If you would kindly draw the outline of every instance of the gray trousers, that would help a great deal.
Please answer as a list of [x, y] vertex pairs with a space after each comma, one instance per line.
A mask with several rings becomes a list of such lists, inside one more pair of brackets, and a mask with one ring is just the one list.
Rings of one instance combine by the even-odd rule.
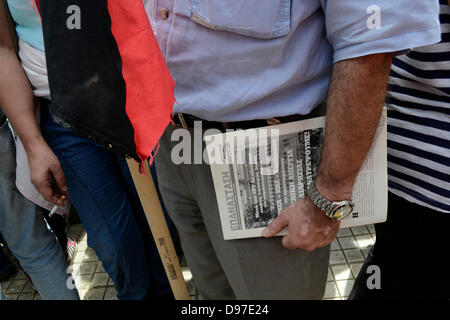
[[71, 275], [67, 272], [68, 266], [60, 246], [54, 234], [48, 229], [43, 217], [41, 209], [22, 196], [16, 187], [15, 182], [16, 162], [14, 141], [7, 124], [0, 125], [0, 231], [9, 248], [18, 260], [22, 268], [32, 279], [35, 286], [44, 300], [79, 300], [78, 290], [67, 284], [72, 284]]
[[[159, 152], [156, 157], [156, 165], [160, 190], [166, 207], [179, 232], [182, 247], [188, 264], [192, 272], [194, 281], [202, 297], [208, 299], [321, 299], [324, 293], [327, 275], [329, 254], [329, 246], [310, 252], [286, 249], [282, 245], [280, 236], [269, 239], [257, 238], [224, 241], [214, 187], [209, 166], [205, 164], [191, 165], [187, 164], [175, 165], [171, 160], [171, 150], [178, 142], [171, 142], [171, 134], [175, 128], [169, 125], [161, 140]], [[194, 146], [193, 133], [191, 129], [191, 145]]]

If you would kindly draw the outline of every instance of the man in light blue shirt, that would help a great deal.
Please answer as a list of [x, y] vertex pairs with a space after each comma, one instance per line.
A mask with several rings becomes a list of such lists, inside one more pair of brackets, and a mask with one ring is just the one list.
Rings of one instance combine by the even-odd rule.
[[[294, 114], [307, 114], [326, 98], [333, 62], [377, 53], [399, 51], [439, 41], [438, 3], [434, 0], [412, 1], [361, 0], [357, 1], [317, 0], [249, 0], [242, 1], [200, 0], [179, 1], [175, 0], [144, 0], [161, 49], [176, 83], [175, 95], [178, 102], [175, 106], [175, 112], [184, 112], [207, 120], [222, 121], [237, 121], [269, 118]], [[435, 18], [427, 19], [432, 14]], [[167, 10], [167, 18], [163, 13]]]
[[[143, 0], [162, 52], [176, 84], [175, 95], [178, 102], [175, 106], [176, 122], [192, 131], [194, 120], [203, 119], [203, 127], [230, 128], [237, 123], [245, 127], [256, 126], [267, 119], [276, 118], [282, 122], [308, 115], [327, 98], [327, 127], [322, 158], [314, 185], [321, 197], [330, 201], [350, 200], [355, 179], [370, 147], [383, 104], [392, 55], [416, 47], [435, 43], [440, 40], [438, 0], [415, 1], [359, 0], [257, 0], [235, 1], [213, 0]], [[328, 269], [329, 245], [336, 236], [340, 222], [332, 220], [308, 198], [299, 200], [286, 209], [263, 233], [265, 238], [224, 241], [209, 165], [173, 164], [170, 154], [175, 142], [170, 140], [174, 128], [168, 128], [162, 139], [159, 153], [156, 159], [161, 191], [169, 212], [179, 231], [185, 255], [201, 294], [209, 299], [319, 299], [323, 296]], [[285, 227], [289, 233], [282, 239], [271, 237]]]

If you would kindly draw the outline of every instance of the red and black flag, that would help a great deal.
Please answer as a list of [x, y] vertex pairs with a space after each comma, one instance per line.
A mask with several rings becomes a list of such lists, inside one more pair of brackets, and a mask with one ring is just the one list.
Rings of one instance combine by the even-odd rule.
[[166, 66], [148, 19], [142, 0], [39, 0], [38, 5], [41, 14], [51, 97], [50, 111], [70, 124], [74, 131], [107, 147], [117, 154], [123, 156], [129, 156], [142, 161], [152, 157], [152, 153], [165, 129], [171, 120], [174, 101], [174, 83]]

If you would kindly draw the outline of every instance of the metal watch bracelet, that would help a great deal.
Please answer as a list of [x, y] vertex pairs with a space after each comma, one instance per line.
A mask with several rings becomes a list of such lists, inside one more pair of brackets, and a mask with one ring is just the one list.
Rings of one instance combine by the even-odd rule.
[[328, 216], [329, 212], [332, 207], [332, 202], [323, 197], [317, 190], [315, 186], [315, 185], [314, 181], [309, 187], [307, 191], [307, 193], [312, 202], [321, 210]]

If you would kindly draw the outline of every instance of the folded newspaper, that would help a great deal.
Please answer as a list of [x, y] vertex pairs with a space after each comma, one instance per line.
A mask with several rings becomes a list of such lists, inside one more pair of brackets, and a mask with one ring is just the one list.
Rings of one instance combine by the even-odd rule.
[[[254, 129], [233, 131], [219, 134], [205, 135], [206, 148], [213, 178], [223, 232], [224, 240], [255, 237], [260, 237], [262, 230], [279, 215], [281, 211], [305, 195], [309, 185], [314, 181], [318, 168], [324, 136], [325, 116], [311, 119]], [[387, 217], [387, 169], [386, 110], [384, 110], [371, 148], [357, 177], [353, 192], [354, 212], [341, 222], [341, 228], [384, 222]], [[284, 229], [279, 235], [285, 234]]]

